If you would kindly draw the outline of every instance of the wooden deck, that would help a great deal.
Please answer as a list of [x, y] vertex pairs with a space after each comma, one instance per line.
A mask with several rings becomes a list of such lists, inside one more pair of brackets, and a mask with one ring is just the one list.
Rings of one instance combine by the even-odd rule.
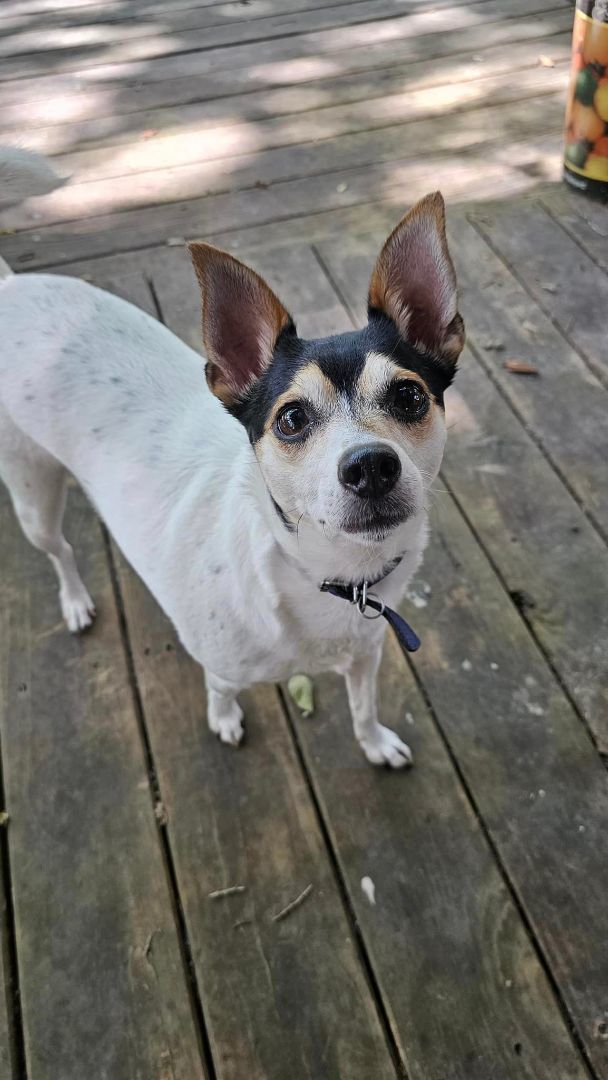
[[[449, 406], [451, 431], [426, 560], [405, 607], [424, 643], [409, 667], [389, 640], [383, 668], [382, 710], [413, 747], [417, 766], [405, 776], [372, 769], [353, 743], [343, 687], [337, 678], [316, 679], [317, 712], [302, 720], [280, 687], [258, 687], [245, 696], [248, 742], [238, 754], [219, 745], [206, 729], [202, 676], [77, 489], [71, 495], [67, 529], [100, 612], [93, 630], [77, 640], [62, 627], [51, 568], [22, 538], [2, 491], [0, 542], [1, 823], [0, 1080], [582, 1080], [608, 1078], [608, 357], [608, 210], [568, 194], [558, 181], [572, 6], [564, 0], [280, 0], [5, 0], [0, 8], [0, 138], [52, 154], [70, 185], [1, 216], [0, 250], [16, 269], [79, 274], [134, 301], [199, 349], [199, 303], [183, 240], [204, 236], [248, 259], [278, 289], [306, 335], [343, 329], [361, 320], [370, 264], [383, 236], [413, 199], [438, 186], [445, 194], [469, 340]], [[515, 375], [504, 367], [510, 356], [536, 364], [538, 377]], [[310, 885], [305, 901], [281, 922], [272, 918]], [[366, 876], [375, 883], [375, 905], [360, 884]], [[218, 899], [210, 894], [233, 885], [244, 889]]]

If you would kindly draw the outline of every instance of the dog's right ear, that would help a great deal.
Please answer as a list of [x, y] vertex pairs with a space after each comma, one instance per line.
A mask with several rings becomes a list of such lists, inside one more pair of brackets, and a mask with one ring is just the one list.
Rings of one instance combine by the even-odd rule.
[[412, 345], [433, 354], [448, 371], [453, 371], [465, 341], [464, 324], [458, 312], [456, 276], [447, 245], [444, 201], [440, 193], [436, 192], [421, 199], [398, 224], [387, 240], [376, 263], [370, 283], [369, 296], [369, 309], [381, 311], [393, 321], [403, 338]]
[[278, 337], [284, 329], [293, 324], [289, 314], [269, 287], [258, 274], [229, 254], [204, 243], [192, 243], [188, 246], [202, 294], [203, 338], [207, 360], [206, 377], [211, 390], [227, 407], [235, 406], [255, 381], [261, 376], [271, 360]]

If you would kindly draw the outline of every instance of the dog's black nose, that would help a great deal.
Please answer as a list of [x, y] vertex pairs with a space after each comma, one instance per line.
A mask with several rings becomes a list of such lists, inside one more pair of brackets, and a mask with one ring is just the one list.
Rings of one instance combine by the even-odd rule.
[[362, 498], [381, 498], [393, 489], [401, 473], [401, 465], [397, 454], [388, 446], [377, 443], [358, 447], [345, 453], [338, 464], [338, 476], [342, 485]]

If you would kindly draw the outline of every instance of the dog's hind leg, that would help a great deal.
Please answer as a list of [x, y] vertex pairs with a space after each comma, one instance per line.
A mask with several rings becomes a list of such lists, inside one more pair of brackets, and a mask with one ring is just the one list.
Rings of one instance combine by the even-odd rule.
[[0, 406], [0, 476], [8, 488], [17, 517], [24, 533], [33, 546], [48, 555], [58, 577], [61, 611], [70, 631], [76, 632], [90, 625], [95, 612], [94, 605], [80, 577], [72, 548], [62, 534], [62, 521], [65, 507], [67, 474], [60, 462], [17, 428], [5, 411]]

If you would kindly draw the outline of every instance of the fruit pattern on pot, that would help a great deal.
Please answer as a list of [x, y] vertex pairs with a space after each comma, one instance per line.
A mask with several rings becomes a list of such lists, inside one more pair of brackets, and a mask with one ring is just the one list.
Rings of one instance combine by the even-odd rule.
[[594, 3], [587, 0], [575, 12], [572, 53], [572, 65], [569, 96], [566, 118], [566, 142], [565, 159], [569, 168], [591, 179], [608, 182], [608, 0], [598, 0]]

